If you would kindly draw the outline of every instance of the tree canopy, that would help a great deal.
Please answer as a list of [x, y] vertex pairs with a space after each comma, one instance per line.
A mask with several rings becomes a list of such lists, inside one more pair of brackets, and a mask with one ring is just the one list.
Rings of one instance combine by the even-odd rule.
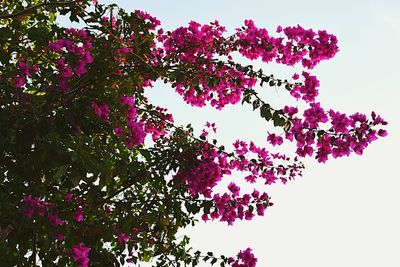
[[[217, 21], [202, 25], [194, 21], [172, 31], [164, 31], [158, 19], [143, 11], [127, 12], [115, 5], [105, 5], [86, 0], [66, 1], [6, 0], [0, 9], [0, 259], [3, 266], [118, 266], [150, 261], [155, 266], [196, 266], [202, 261], [223, 266], [255, 266], [257, 261], [249, 247], [231, 257], [192, 250], [187, 236], [177, 238], [178, 230], [199, 221], [218, 220], [232, 226], [237, 220], [251, 220], [255, 215], [262, 216], [272, 203], [268, 194], [255, 187], [252, 192], [242, 192], [239, 185], [232, 182], [223, 193], [213, 190], [224, 178], [235, 172], [243, 173], [243, 181], [252, 185], [261, 180], [266, 184], [285, 183], [301, 175], [304, 167], [299, 158], [312, 157], [321, 162], [355, 153], [360, 155], [371, 142], [387, 134], [383, 127], [388, 123], [373, 111], [369, 117], [359, 113], [349, 115], [322, 107], [318, 101], [319, 80], [310, 72], [322, 61], [331, 59], [338, 52], [337, 37], [323, 30], [304, 29], [300, 26], [277, 28], [275, 34], [259, 27], [251, 20], [246, 20], [242, 27], [229, 31]], [[228, 105], [248, 104], [268, 123], [276, 127], [276, 132], [266, 134], [268, 146], [238, 139], [227, 149], [210, 135], [217, 130], [215, 123], [207, 122], [200, 135], [196, 135], [192, 125], [177, 125], [166, 108], [154, 105], [143, 93], [157, 81], [167, 83], [190, 105], [197, 107], [211, 106], [218, 110]], [[303, 70], [289, 78], [278, 78], [252, 66], [239, 63], [238, 57], [289, 66], [300, 66]], [[261, 97], [258, 90], [263, 87], [279, 87], [306, 106], [302, 112], [297, 106], [274, 107]], [[269, 148], [285, 142], [295, 143], [296, 155], [272, 152]], [[80, 28], [65, 28], [56, 21], [59, 15], [68, 16], [71, 22], [79, 22]]]

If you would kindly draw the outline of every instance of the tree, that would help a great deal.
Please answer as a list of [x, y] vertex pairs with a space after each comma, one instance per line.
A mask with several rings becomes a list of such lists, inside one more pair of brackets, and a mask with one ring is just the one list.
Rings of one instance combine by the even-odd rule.
[[[331, 59], [338, 51], [336, 36], [323, 31], [306, 30], [299, 26], [276, 29], [278, 37], [274, 37], [265, 29], [259, 28], [250, 20], [228, 37], [224, 27], [216, 21], [206, 25], [190, 22], [188, 26], [164, 33], [157, 19], [142, 11], [128, 13], [114, 5], [105, 6], [87, 1], [48, 2], [26, 1], [8, 1], [1, 9], [0, 22], [1, 51], [0, 56], [0, 148], [0, 202], [0, 261], [6, 266], [70, 266], [119, 266], [127, 262], [135, 263], [153, 260], [156, 266], [197, 265], [200, 261], [235, 266], [255, 266], [257, 260], [249, 248], [239, 252], [236, 258], [192, 251], [188, 237], [176, 238], [177, 230], [200, 220], [217, 220], [231, 224], [240, 219], [250, 220], [256, 215], [262, 216], [272, 203], [266, 192], [241, 193], [238, 185], [231, 183], [225, 192], [215, 192], [215, 186], [234, 171], [242, 171], [245, 181], [251, 184], [260, 179], [266, 183], [286, 182], [299, 176], [304, 167], [297, 157], [313, 156], [320, 162], [354, 153], [361, 154], [370, 143], [387, 132], [379, 126], [388, 124], [372, 111], [371, 118], [358, 113], [349, 116], [332, 110], [324, 110], [317, 101], [319, 80], [309, 72], [321, 61]], [[250, 104], [266, 121], [282, 131], [284, 136], [269, 132], [267, 139], [271, 146], [281, 145], [285, 141], [297, 144], [296, 156], [290, 157], [242, 140], [235, 142], [232, 149], [227, 149], [209, 136], [216, 126], [209, 122], [198, 137], [191, 126], [175, 125], [172, 115], [164, 108], [153, 105], [143, 94], [156, 81], [168, 82], [188, 104], [199, 107], [210, 105], [218, 109], [235, 103]], [[289, 79], [280, 79], [234, 60], [238, 55], [251, 60], [273, 61], [287, 66], [300, 65], [305, 70]], [[259, 96], [257, 84], [283, 88], [306, 107], [301, 115], [297, 106], [273, 107]], [[56, 20], [59, 13], [84, 26], [78, 29], [60, 27]]]

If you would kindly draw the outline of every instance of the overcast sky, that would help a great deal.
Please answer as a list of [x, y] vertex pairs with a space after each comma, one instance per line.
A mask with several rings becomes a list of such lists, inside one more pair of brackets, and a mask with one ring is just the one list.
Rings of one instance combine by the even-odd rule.
[[[267, 212], [266, 216], [249, 222], [241, 222], [230, 228], [224, 223], [215, 222], [199, 225], [186, 231], [191, 236], [193, 248], [208, 251], [213, 251], [230, 256], [247, 247], [253, 248], [261, 267], [339, 267], [353, 266], [374, 267], [379, 266], [400, 267], [400, 214], [400, 175], [398, 170], [400, 145], [400, 114], [398, 110], [400, 104], [399, 81], [400, 43], [400, 1], [393, 0], [361, 1], [328, 1], [314, 0], [292, 1], [193, 1], [115, 0], [110, 2], [117, 3], [128, 11], [139, 9], [146, 11], [160, 19], [164, 28], [169, 30], [186, 24], [191, 20], [206, 23], [217, 19], [230, 30], [242, 26], [245, 19], [253, 19], [257, 26], [264, 27], [273, 32], [278, 25], [291, 26], [299, 24], [305, 28], [324, 29], [338, 36], [340, 51], [334, 59], [320, 64], [312, 73], [317, 75], [321, 83], [319, 100], [324, 107], [348, 113], [361, 112], [369, 114], [373, 109], [389, 121], [389, 136], [373, 143], [365, 152], [362, 157], [354, 155], [350, 157], [319, 164], [312, 160], [305, 160], [306, 170], [303, 177], [286, 185], [278, 184], [267, 189], [275, 205]], [[254, 140], [259, 144], [266, 144], [266, 131], [273, 129], [249, 109], [240, 106], [227, 108], [220, 112], [212, 109], [198, 109], [187, 106], [173, 90], [164, 85], [157, 85], [148, 92], [149, 97], [157, 104], [168, 107], [179, 124], [193, 123], [198, 129], [208, 120], [217, 123], [219, 140], [229, 145], [236, 139]], [[289, 101], [286, 92], [265, 87], [259, 88], [272, 103], [283, 104]], [[257, 64], [266, 71], [289, 79], [295, 70], [289, 67]]]

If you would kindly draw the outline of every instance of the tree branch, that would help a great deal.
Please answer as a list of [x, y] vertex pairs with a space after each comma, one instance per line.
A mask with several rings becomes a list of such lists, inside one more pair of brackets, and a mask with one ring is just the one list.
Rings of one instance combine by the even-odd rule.
[[0, 243], [4, 241], [10, 233], [10, 231], [11, 233], [14, 229], [15, 228], [10, 225], [6, 225], [8, 226], [4, 229], [1, 229], [0, 227]]
[[71, 5], [83, 1], [81, 0], [75, 0], [73, 1], [53, 2], [43, 2], [36, 5], [31, 6], [24, 9], [18, 12], [10, 14], [0, 14], [0, 19], [6, 19], [18, 17], [35, 10], [39, 8], [44, 6], [48, 6], [52, 5], [59, 6]]

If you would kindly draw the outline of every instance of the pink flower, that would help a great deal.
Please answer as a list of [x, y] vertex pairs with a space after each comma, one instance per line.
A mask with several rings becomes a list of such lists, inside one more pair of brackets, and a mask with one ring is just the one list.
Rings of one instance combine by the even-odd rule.
[[252, 219], [255, 215], [251, 212], [253, 211], [247, 210], [245, 213], [245, 220], [252, 220]]
[[118, 237], [118, 243], [122, 244], [127, 243], [130, 239], [131, 237], [128, 235], [124, 233], [121, 233]]
[[64, 196], [64, 200], [68, 203], [71, 203], [73, 200], [73, 194], [72, 193], [68, 193]]
[[29, 70], [29, 66], [26, 61], [22, 60], [19, 60], [17, 64], [19, 70], [22, 75], [26, 77], [31, 77], [30, 71]]
[[382, 129], [378, 130], [378, 135], [382, 137], [384, 137], [388, 135], [387, 131]]
[[232, 267], [255, 267], [257, 262], [257, 257], [256, 259], [253, 253], [252, 254], [252, 249], [248, 248], [246, 250], [242, 251], [240, 251], [237, 255], [237, 260], [231, 257], [228, 260]]
[[60, 233], [56, 233], [55, 235], [55, 239], [59, 241], [61, 241], [65, 239], [65, 236], [64, 235]]
[[132, 96], [121, 96], [120, 99], [121, 104], [126, 105], [130, 107], [133, 107], [135, 102], [135, 98]]
[[257, 206], [256, 207], [257, 213], [259, 216], [263, 216], [266, 209], [263, 204], [259, 203], [255, 205]]
[[36, 208], [37, 202], [32, 196], [33, 195], [27, 195], [23, 197], [24, 205], [24, 216], [30, 219], [34, 214]]
[[129, 130], [130, 130], [127, 138], [124, 142], [127, 147], [130, 148], [143, 144], [146, 134], [143, 128], [143, 123], [141, 122], [129, 121], [127, 127], [128, 125]]
[[25, 84], [25, 82], [26, 82], [24, 78], [19, 76], [14, 76], [13, 78], [13, 82], [16, 87], [18, 88], [22, 88]]
[[210, 221], [210, 219], [207, 214], [203, 214], [201, 217], [204, 222], [207, 222], [209, 219]]
[[125, 133], [123, 128], [119, 127], [118, 127], [114, 129], [114, 132], [115, 136], [120, 137], [124, 135]]
[[80, 222], [84, 221], [84, 217], [85, 219], [83, 212], [83, 208], [79, 207], [75, 210], [73, 217], [74, 220], [78, 222]]
[[64, 221], [59, 218], [57, 214], [51, 213], [49, 215], [48, 213], [48, 218], [50, 223], [53, 227], [57, 227], [64, 224]]
[[235, 183], [231, 182], [228, 186], [229, 191], [231, 191], [232, 195], [235, 196], [239, 196], [240, 188], [241, 187], [238, 187]]
[[33, 64], [32, 70], [36, 75], [39, 71], [39, 67], [35, 64], [34, 66]]
[[283, 142], [283, 138], [274, 134], [275, 133], [269, 133], [267, 139], [268, 142], [274, 146], [277, 145], [281, 145]]
[[89, 256], [90, 248], [86, 247], [85, 247], [83, 243], [80, 243], [73, 246], [70, 251], [70, 255], [77, 264], [78, 267], [87, 267], [89, 264]]
[[109, 106], [105, 103], [99, 105], [94, 101], [92, 101], [91, 104], [93, 110], [98, 117], [101, 118], [102, 121], [105, 122], [109, 120], [109, 112], [110, 114]]

